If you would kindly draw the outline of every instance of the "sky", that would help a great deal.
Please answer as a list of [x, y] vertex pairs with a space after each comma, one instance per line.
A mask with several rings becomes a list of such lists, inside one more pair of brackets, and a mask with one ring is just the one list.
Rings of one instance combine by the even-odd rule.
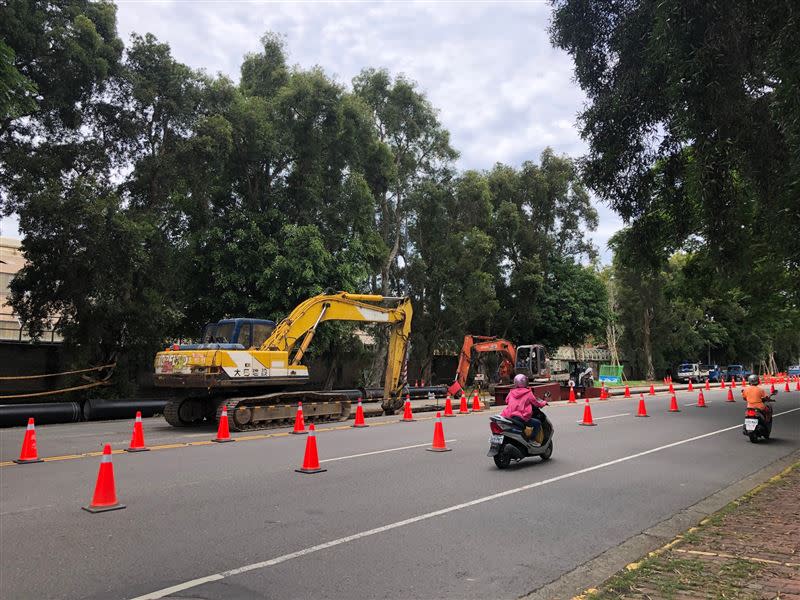
[[[345, 86], [365, 67], [387, 68], [392, 74], [403, 74], [415, 82], [439, 111], [440, 120], [451, 133], [451, 143], [461, 154], [457, 165], [464, 169], [489, 169], [497, 162], [518, 166], [525, 160], [537, 161], [545, 146], [576, 158], [587, 151], [576, 126], [576, 116], [586, 99], [574, 80], [570, 56], [551, 47], [547, 31], [551, 9], [547, 1], [487, 1], [385, 2], [365, 1], [321, 2], [313, 1], [271, 2], [252, 0], [118, 0], [118, 34], [127, 44], [132, 33], [150, 33], [169, 44], [176, 59], [194, 68], [203, 68], [210, 74], [224, 73], [237, 81], [243, 55], [260, 50], [259, 37], [268, 30], [285, 36], [289, 62], [305, 69], [316, 65]], [[604, 262], [611, 261], [606, 246], [609, 237], [622, 226], [620, 219], [600, 202], [596, 202], [601, 224], [592, 236]], [[14, 236], [17, 227], [14, 221], [3, 220], [1, 234]]]

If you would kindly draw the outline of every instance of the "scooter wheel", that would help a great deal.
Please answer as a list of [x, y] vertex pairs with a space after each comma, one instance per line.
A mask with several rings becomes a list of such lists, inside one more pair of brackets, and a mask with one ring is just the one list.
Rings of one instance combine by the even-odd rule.
[[510, 465], [511, 459], [510, 455], [506, 454], [501, 451], [493, 457], [496, 465], [498, 469], [505, 469]]
[[551, 442], [547, 449], [541, 456], [542, 461], [546, 461], [550, 459], [552, 455], [553, 450], [553, 446], [552, 442]]
[[757, 443], [758, 439], [758, 435], [755, 433], [750, 433], [749, 436], [751, 443]]

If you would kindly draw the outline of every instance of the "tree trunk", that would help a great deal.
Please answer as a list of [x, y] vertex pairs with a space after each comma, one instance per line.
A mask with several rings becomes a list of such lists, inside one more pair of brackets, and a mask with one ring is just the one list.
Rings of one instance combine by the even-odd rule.
[[653, 317], [653, 309], [649, 307], [645, 307], [643, 313], [643, 346], [645, 358], [646, 376], [646, 380], [653, 381], [655, 378], [655, 374], [654, 370], [652, 353], [651, 332], [650, 328]]

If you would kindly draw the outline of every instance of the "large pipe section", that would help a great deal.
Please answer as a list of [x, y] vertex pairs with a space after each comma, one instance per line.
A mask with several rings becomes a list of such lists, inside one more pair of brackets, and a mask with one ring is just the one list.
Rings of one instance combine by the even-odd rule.
[[90, 399], [85, 402], [83, 409], [83, 417], [87, 420], [102, 420], [134, 418], [137, 411], [141, 411], [143, 417], [151, 417], [155, 414], [161, 414], [167, 402], [167, 399], [132, 399], [110, 400]]
[[0, 427], [25, 426], [30, 416], [35, 419], [36, 424], [44, 424], [63, 423], [80, 421], [82, 416], [81, 407], [78, 402], [60, 402], [56, 403], [39, 403], [0, 405]]

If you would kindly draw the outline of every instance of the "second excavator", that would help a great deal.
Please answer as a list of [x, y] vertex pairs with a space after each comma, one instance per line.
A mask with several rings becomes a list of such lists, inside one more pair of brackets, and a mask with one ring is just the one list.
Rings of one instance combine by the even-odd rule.
[[231, 429], [236, 431], [267, 428], [288, 423], [293, 418], [298, 400], [303, 402], [305, 416], [310, 420], [343, 420], [349, 416], [351, 399], [344, 391], [303, 389], [309, 382], [308, 367], [300, 363], [320, 323], [331, 320], [378, 323], [386, 323], [390, 329], [382, 407], [389, 415], [401, 406], [408, 345], [413, 311], [410, 299], [340, 292], [315, 296], [301, 303], [284, 319], [277, 324], [270, 320], [240, 318], [223, 320], [207, 325], [200, 344], [176, 344], [157, 354], [154, 363], [155, 386], [187, 391], [184, 395], [169, 401], [164, 411], [165, 420], [174, 426], [184, 426], [218, 418], [226, 406]]

